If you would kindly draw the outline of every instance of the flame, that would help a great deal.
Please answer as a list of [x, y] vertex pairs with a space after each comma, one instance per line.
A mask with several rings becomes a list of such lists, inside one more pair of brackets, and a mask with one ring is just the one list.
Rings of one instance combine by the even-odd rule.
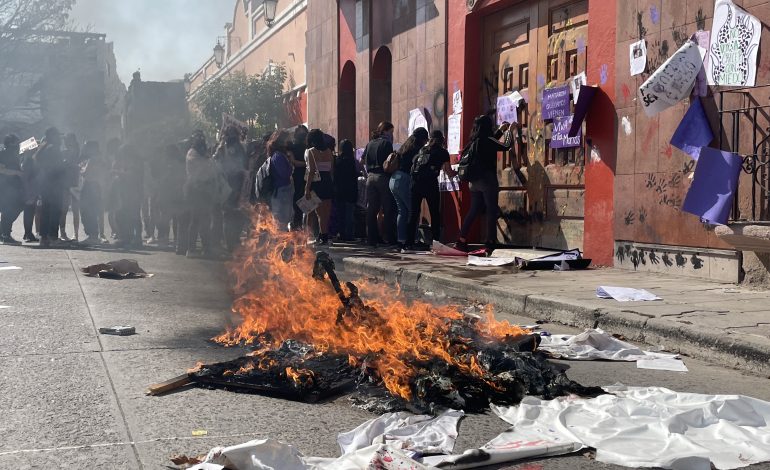
[[[457, 367], [464, 372], [483, 378], [486, 373], [472, 354], [462, 354], [466, 350], [461, 341], [450, 341], [449, 329], [451, 320], [463, 319], [463, 314], [454, 306], [437, 306], [419, 301], [408, 303], [402, 301], [396, 288], [360, 281], [355, 284], [367, 293], [367, 305], [374, 308], [378, 314], [373, 316], [357, 315], [341, 323], [337, 319], [341, 303], [329, 282], [321, 282], [312, 277], [315, 254], [307, 247], [305, 233], [287, 233], [277, 230], [272, 218], [263, 207], [252, 214], [253, 233], [227, 267], [235, 281], [232, 311], [240, 317], [240, 324], [213, 339], [225, 346], [257, 345], [261, 348], [252, 354], [259, 368], [270, 367], [271, 363], [259, 364], [261, 354], [291, 338], [313, 345], [316, 351], [348, 355], [351, 365], [365, 365], [376, 373], [390, 392], [408, 400], [414, 395], [411, 385], [419, 372], [411, 363], [439, 359]], [[485, 341], [495, 342], [525, 334], [525, 330], [494, 319], [492, 312], [489, 308], [479, 325]], [[297, 383], [305, 383], [312, 378], [312, 372], [288, 367], [285, 374]]]

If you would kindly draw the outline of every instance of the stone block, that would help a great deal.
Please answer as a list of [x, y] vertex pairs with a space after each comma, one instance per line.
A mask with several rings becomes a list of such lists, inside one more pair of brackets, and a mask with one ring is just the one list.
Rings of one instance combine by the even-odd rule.
[[723, 282], [737, 283], [740, 281], [741, 257], [740, 253], [736, 251], [643, 243], [628, 241], [615, 241], [615, 267], [629, 270], [670, 274], [706, 279]]

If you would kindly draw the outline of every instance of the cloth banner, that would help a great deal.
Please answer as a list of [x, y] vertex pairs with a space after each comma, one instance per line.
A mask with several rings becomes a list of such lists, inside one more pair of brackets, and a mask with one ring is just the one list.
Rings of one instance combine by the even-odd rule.
[[744, 86], [755, 86], [757, 59], [761, 36], [762, 26], [761, 21], [735, 5], [731, 0], [717, 0], [715, 4], [709, 53], [710, 59], [707, 65], [707, 76], [709, 85]]
[[696, 78], [703, 66], [703, 58], [706, 51], [693, 42], [689, 40], [679, 49], [643, 83], [639, 90], [639, 96], [646, 115], [651, 117], [674, 105], [689, 95], [693, 87]]
[[742, 167], [743, 160], [738, 154], [705, 147], [701, 151], [695, 171], [693, 180], [682, 207], [683, 211], [696, 215], [709, 224], [722, 225], [726, 224], [732, 207], [732, 203], [737, 187], [739, 175]]
[[690, 107], [675, 132], [671, 139], [670, 144], [686, 153], [695, 160], [698, 160], [702, 147], [706, 147], [714, 139], [714, 135], [700, 99], [698, 96], [693, 96]]

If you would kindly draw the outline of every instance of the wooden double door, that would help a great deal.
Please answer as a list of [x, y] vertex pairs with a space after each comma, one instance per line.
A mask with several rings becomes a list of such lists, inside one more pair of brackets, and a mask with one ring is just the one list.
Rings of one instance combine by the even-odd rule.
[[500, 200], [501, 216], [498, 222], [499, 238], [509, 243], [558, 249], [579, 248], [583, 246], [584, 167], [587, 150], [584, 140], [581, 147], [565, 149], [550, 149], [553, 122], [542, 120], [541, 108], [543, 89], [565, 85], [586, 69], [588, 27], [588, 0], [533, 0], [520, 2], [484, 17], [481, 107], [485, 111], [495, 108], [498, 97], [517, 90], [528, 100], [519, 107], [520, 138], [512, 151], [500, 155], [498, 169], [501, 188]]

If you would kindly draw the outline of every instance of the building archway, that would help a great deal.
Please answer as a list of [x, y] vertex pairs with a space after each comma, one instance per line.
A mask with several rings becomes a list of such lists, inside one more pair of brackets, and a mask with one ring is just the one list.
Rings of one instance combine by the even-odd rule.
[[339, 99], [338, 106], [339, 111], [338, 124], [338, 140], [348, 139], [357, 147], [356, 136], [356, 125], [357, 121], [356, 116], [357, 111], [356, 92], [356, 69], [355, 64], [351, 61], [347, 61], [344, 65], [340, 76], [338, 98]]
[[386, 121], [392, 121], [392, 55], [390, 50], [384, 46], [379, 48], [375, 54], [370, 75], [370, 88], [369, 92], [370, 100], [370, 127], [375, 127], [379, 122]]

